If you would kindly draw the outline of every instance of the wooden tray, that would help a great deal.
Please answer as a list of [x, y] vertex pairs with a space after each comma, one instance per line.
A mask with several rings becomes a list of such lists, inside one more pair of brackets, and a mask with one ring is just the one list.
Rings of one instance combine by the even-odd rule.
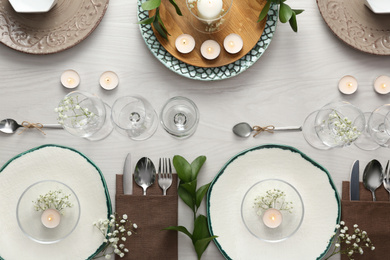
[[[168, 0], [162, 0], [160, 8], [160, 15], [170, 35], [167, 40], [163, 38], [153, 29], [154, 33], [161, 44], [169, 53], [179, 60], [188, 64], [199, 67], [220, 67], [234, 62], [246, 55], [256, 44], [259, 40], [265, 27], [266, 19], [257, 24], [258, 17], [267, 0], [234, 0], [230, 12], [231, 12], [225, 28], [218, 32], [210, 34], [202, 33], [193, 28], [189, 21], [191, 14], [186, 5], [186, 0], [176, 1], [184, 16], [178, 16], [175, 11], [174, 7], [170, 4]], [[236, 33], [240, 35], [244, 42], [243, 50], [236, 54], [230, 54], [225, 51], [223, 47], [223, 39], [231, 33]], [[203, 58], [200, 51], [200, 47], [203, 42], [208, 39], [212, 39], [218, 42], [221, 47], [221, 54], [214, 60], [207, 60]], [[189, 34], [193, 36], [196, 42], [195, 50], [188, 54], [182, 54], [177, 51], [175, 45], [176, 38], [183, 33]], [[149, 13], [150, 16], [154, 15], [154, 11]]]

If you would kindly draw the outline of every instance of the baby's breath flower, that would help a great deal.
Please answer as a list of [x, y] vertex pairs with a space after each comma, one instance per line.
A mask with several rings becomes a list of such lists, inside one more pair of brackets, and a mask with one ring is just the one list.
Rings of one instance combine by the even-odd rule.
[[37, 211], [44, 211], [51, 208], [56, 210], [63, 214], [64, 209], [68, 207], [72, 207], [73, 205], [69, 200], [69, 196], [70, 198], [71, 194], [64, 194], [62, 190], [58, 190], [52, 191], [50, 189], [50, 191], [43, 195], [39, 195], [39, 196], [36, 201], [33, 201], [34, 205], [34, 209]]
[[274, 189], [266, 191], [265, 195], [256, 197], [254, 203], [254, 208], [258, 209], [257, 213], [258, 215], [262, 215], [263, 214], [263, 210], [266, 210], [270, 208], [274, 208], [283, 211], [287, 211], [291, 214], [293, 209], [292, 202], [286, 201], [286, 196], [284, 192], [278, 189]]

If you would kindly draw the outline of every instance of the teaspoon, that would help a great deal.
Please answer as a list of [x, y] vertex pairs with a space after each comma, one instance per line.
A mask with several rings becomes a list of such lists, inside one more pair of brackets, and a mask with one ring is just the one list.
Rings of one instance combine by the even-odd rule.
[[[7, 134], [11, 134], [15, 133], [18, 128], [23, 126], [17, 123], [15, 120], [11, 119], [5, 119], [0, 121], [0, 132], [6, 133]], [[45, 128], [63, 129], [62, 125], [58, 124], [43, 124], [42, 127]]]
[[146, 195], [146, 192], [147, 188], [153, 184], [155, 180], [156, 175], [156, 171], [155, 167], [153, 163], [150, 159], [146, 157], [142, 157], [137, 163], [135, 168], [134, 175], [135, 182], [141, 187], [143, 188], [143, 195]]
[[[233, 133], [240, 137], [246, 138], [250, 136], [253, 131], [255, 131], [254, 127], [251, 127], [249, 124], [245, 122], [243, 122], [236, 124], [233, 128]], [[302, 131], [302, 127], [300, 126], [290, 126], [286, 127], [273, 127], [272, 131]]]
[[379, 161], [375, 160], [371, 160], [367, 165], [364, 170], [363, 177], [363, 181], [364, 187], [372, 192], [373, 200], [374, 201], [376, 201], [375, 190], [381, 186], [383, 179], [383, 170], [382, 166]]

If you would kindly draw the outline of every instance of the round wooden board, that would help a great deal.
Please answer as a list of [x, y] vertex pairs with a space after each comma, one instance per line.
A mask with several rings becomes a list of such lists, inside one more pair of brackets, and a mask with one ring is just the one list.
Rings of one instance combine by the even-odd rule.
[[[170, 35], [167, 40], [163, 38], [153, 29], [154, 33], [161, 44], [169, 53], [179, 60], [188, 64], [199, 67], [220, 67], [232, 63], [241, 58], [249, 52], [259, 40], [262, 33], [265, 27], [266, 19], [257, 24], [258, 17], [267, 0], [234, 0], [230, 12], [231, 12], [225, 28], [218, 32], [210, 34], [202, 33], [193, 28], [189, 21], [191, 14], [186, 5], [186, 1], [176, 1], [182, 12], [183, 16], [177, 15], [175, 10], [168, 0], [162, 0], [160, 7], [160, 15]], [[236, 54], [230, 54], [225, 51], [223, 47], [223, 41], [225, 37], [233, 32], [240, 35], [244, 42], [243, 50]], [[200, 47], [203, 42], [208, 39], [212, 39], [218, 42], [221, 47], [221, 54], [214, 60], [207, 60], [203, 58], [200, 52]], [[190, 54], [182, 54], [177, 51], [175, 45], [176, 38], [183, 33], [189, 34], [193, 36], [196, 42], [195, 48]], [[150, 16], [154, 15], [154, 12], [149, 12]]]

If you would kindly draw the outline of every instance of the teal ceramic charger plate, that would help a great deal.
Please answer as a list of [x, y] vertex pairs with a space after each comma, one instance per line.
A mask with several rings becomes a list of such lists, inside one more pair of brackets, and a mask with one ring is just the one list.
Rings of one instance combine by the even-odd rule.
[[[153, 31], [151, 25], [140, 25], [141, 34], [147, 46], [157, 59], [170, 70], [184, 77], [199, 80], [206, 81], [221, 80], [230, 78], [243, 72], [254, 64], [262, 55], [270, 44], [275, 31], [278, 17], [278, 9], [277, 5], [272, 5], [268, 13], [266, 25], [264, 30], [259, 40], [252, 50], [240, 59], [230, 64], [221, 67], [207, 68], [198, 67], [187, 64], [173, 57], [160, 43], [155, 36]], [[137, 13], [138, 21], [144, 20], [144, 19], [149, 17], [147, 11], [145, 11], [141, 8], [142, 0], [137, 0]]]
[[[12, 158], [0, 169], [0, 193], [3, 199], [0, 204], [5, 211], [0, 217], [0, 222], [7, 221], [9, 228], [3, 227], [0, 231], [3, 235], [0, 240], [6, 239], [8, 243], [17, 245], [12, 251], [3, 240], [0, 244], [0, 259], [5, 260], [17, 257], [23, 260], [24, 254], [29, 254], [29, 259], [41, 259], [53, 257], [57, 259], [68, 259], [82, 255], [83, 259], [91, 259], [99, 253], [104, 247], [103, 241], [104, 237], [92, 224], [100, 219], [109, 218], [112, 213], [112, 205], [104, 176], [98, 167], [87, 157], [75, 149], [63, 146], [48, 144], [31, 149]], [[33, 183], [47, 179], [57, 180], [68, 184], [74, 190], [80, 201], [81, 213], [79, 224], [71, 235], [58, 243], [47, 245], [40, 244], [27, 238], [16, 225], [16, 202], [24, 189]], [[10, 234], [10, 228], [14, 229]], [[19, 245], [23, 250], [19, 249]]]
[[[325, 168], [295, 148], [288, 146], [273, 144], [259, 146], [240, 152], [228, 161], [217, 174], [210, 186], [207, 198], [207, 213], [211, 235], [219, 236], [213, 241], [226, 259], [256, 259], [260, 257], [266, 259], [298, 259], [305, 260], [320, 259], [325, 256], [331, 245], [330, 239], [335, 231], [335, 226], [339, 223], [341, 214], [341, 205], [339, 196], [331, 177]], [[246, 229], [241, 216], [241, 203], [247, 191], [254, 183], [271, 178], [276, 178], [288, 182], [298, 190], [302, 198], [305, 209], [305, 215], [301, 225], [296, 233], [284, 241], [276, 242], [261, 241]], [[250, 207], [246, 210], [255, 210]], [[261, 216], [258, 221], [262, 221]]]

